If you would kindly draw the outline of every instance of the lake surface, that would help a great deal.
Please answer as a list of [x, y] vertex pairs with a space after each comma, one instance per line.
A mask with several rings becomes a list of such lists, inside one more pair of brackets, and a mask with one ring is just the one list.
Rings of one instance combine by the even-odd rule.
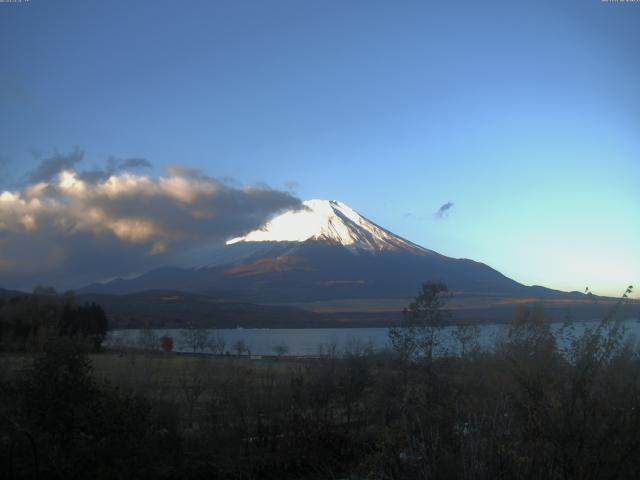
[[[277, 346], [286, 346], [288, 356], [314, 356], [331, 351], [341, 354], [348, 351], [355, 352], [368, 348], [379, 350], [389, 347], [388, 328], [318, 328], [314, 329], [213, 329], [207, 331], [210, 339], [224, 338], [225, 352], [235, 353], [234, 344], [239, 341], [243, 341], [253, 355], [273, 355]], [[173, 352], [188, 352], [192, 351], [185, 336], [185, 330], [175, 329], [139, 330], [111, 330], [104, 345], [112, 347], [159, 348], [160, 337], [167, 335], [174, 339]], [[479, 345], [483, 348], [492, 349], [504, 334], [506, 325], [500, 324], [480, 325]], [[442, 332], [442, 350], [452, 353], [458, 352], [459, 345], [452, 333], [456, 327], [445, 327]], [[640, 338], [640, 321], [633, 319], [624, 321], [627, 338]], [[599, 322], [575, 322], [573, 326], [575, 335], [580, 335], [585, 328], [594, 326]], [[562, 324], [558, 323], [552, 326], [560, 345], [563, 346], [562, 336], [559, 334]], [[204, 353], [212, 353], [208, 347]]]

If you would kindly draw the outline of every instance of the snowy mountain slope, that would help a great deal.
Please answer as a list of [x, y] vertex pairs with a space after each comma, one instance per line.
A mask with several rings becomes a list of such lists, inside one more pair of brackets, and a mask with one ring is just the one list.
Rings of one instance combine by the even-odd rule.
[[377, 251], [403, 251], [418, 255], [435, 253], [395, 235], [367, 219], [348, 206], [341, 202], [332, 200], [320, 200], [316, 199], [303, 202], [305, 209], [286, 212], [275, 218], [259, 229], [242, 236], [229, 240], [226, 245], [231, 245], [243, 242], [302, 242], [310, 240], [323, 241], [356, 250]]
[[540, 287], [526, 287], [484, 264], [467, 259], [450, 258], [412, 243], [375, 224], [341, 202], [324, 200], [304, 201], [305, 209], [283, 213], [259, 229], [228, 241], [226, 245], [199, 252], [193, 262], [153, 270], [130, 280], [118, 279], [108, 283], [91, 285], [81, 291], [96, 293], [130, 293], [153, 289], [167, 289], [227, 296], [251, 302], [309, 302], [320, 300], [359, 298], [405, 298], [413, 296], [423, 281], [444, 281], [457, 294], [550, 297], [564, 294]]

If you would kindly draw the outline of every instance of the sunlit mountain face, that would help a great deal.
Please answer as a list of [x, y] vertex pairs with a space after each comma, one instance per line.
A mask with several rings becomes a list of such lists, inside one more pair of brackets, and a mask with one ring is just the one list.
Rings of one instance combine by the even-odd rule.
[[304, 209], [287, 212], [275, 218], [259, 229], [250, 232], [246, 235], [229, 240], [226, 245], [231, 245], [243, 242], [247, 243], [258, 242], [296, 242], [319, 241], [347, 248], [355, 252], [359, 251], [380, 252], [407, 252], [418, 255], [434, 253], [395, 235], [362, 216], [346, 204], [338, 201], [318, 200], [303, 201]]
[[563, 293], [539, 287], [528, 287], [508, 278], [487, 265], [467, 259], [450, 258], [401, 238], [364, 217], [342, 202], [330, 200], [310, 200], [304, 202], [304, 208], [288, 211], [272, 219], [260, 228], [228, 241], [225, 246], [208, 252], [192, 264], [173, 266], [153, 270], [136, 278], [127, 280], [118, 279], [105, 284], [95, 284], [85, 288], [83, 292], [128, 293], [153, 289], [167, 289], [230, 296], [257, 302], [307, 302], [361, 298], [410, 298], [423, 281], [444, 281], [454, 293], [466, 295], [538, 296], [553, 297]]

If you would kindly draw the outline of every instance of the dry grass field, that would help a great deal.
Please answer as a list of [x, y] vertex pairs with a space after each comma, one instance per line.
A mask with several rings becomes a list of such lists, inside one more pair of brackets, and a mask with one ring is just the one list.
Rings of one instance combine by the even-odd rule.
[[[188, 413], [189, 421], [198, 417], [201, 408], [231, 383], [241, 379], [250, 379], [255, 386], [275, 387], [288, 385], [292, 376], [304, 375], [315, 360], [309, 359], [266, 357], [255, 359], [248, 357], [166, 353], [152, 353], [137, 351], [107, 352], [89, 355], [95, 379], [99, 383], [107, 382], [120, 389], [142, 395], [150, 399], [175, 406], [183, 413]], [[0, 378], [16, 377], [33, 363], [36, 354], [26, 353], [20, 354], [15, 353], [0, 355]]]

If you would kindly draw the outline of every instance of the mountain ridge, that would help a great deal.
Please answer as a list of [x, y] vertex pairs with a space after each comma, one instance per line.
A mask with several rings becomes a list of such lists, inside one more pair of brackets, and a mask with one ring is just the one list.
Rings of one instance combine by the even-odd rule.
[[453, 291], [463, 295], [500, 296], [504, 297], [583, 298], [583, 294], [564, 292], [539, 286], [527, 286], [507, 277], [486, 264], [471, 259], [448, 257], [397, 236], [358, 213], [346, 204], [333, 200], [309, 200], [302, 203], [304, 208], [281, 213], [258, 229], [231, 239], [223, 246], [210, 250], [191, 265], [165, 266], [129, 279], [116, 279], [110, 282], [93, 284], [81, 289], [81, 293], [128, 294], [142, 291], [165, 289], [235, 298], [241, 301], [266, 304], [311, 302], [355, 298], [411, 298], [423, 281], [443, 281]]

